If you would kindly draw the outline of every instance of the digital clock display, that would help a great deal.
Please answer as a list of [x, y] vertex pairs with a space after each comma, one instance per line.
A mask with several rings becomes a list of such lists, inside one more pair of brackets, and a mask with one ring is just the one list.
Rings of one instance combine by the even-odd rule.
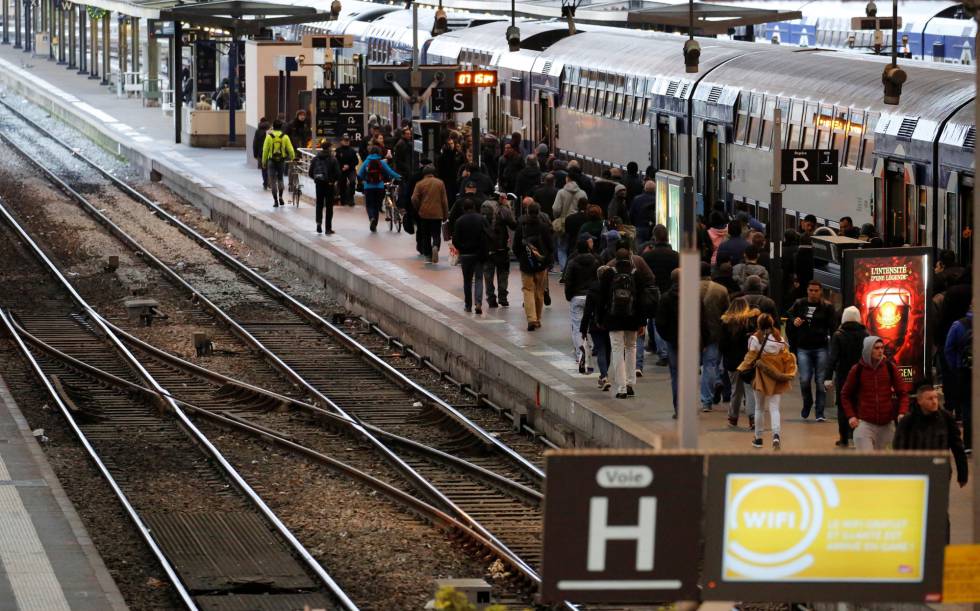
[[483, 87], [491, 87], [497, 85], [497, 72], [488, 70], [483, 71], [479, 70], [475, 71], [460, 71], [456, 72], [455, 81], [456, 87], [462, 88]]

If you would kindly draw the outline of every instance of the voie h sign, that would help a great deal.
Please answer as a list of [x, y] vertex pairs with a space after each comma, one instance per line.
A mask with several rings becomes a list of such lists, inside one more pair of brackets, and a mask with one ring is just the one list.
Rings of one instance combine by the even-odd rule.
[[665, 453], [588, 450], [570, 450], [549, 453], [546, 458], [545, 523], [541, 597], [546, 601], [639, 603], [662, 600], [695, 600], [698, 596], [698, 573], [703, 469], [704, 457], [688, 453]]

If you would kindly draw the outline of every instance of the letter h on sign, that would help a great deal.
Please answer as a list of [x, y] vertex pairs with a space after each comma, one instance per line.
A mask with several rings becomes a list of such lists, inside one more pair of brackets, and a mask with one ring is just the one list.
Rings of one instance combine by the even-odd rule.
[[639, 497], [639, 523], [635, 525], [608, 525], [609, 497], [592, 497], [590, 507], [587, 567], [589, 571], [600, 572], [605, 570], [607, 542], [611, 540], [636, 540], [636, 571], [652, 571], [654, 566], [657, 497]]

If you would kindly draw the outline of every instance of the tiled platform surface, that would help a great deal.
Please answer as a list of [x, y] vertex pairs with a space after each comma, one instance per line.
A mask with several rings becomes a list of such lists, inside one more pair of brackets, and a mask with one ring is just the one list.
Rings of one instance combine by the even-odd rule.
[[[144, 108], [137, 99], [119, 99], [105, 87], [43, 59], [0, 46], [0, 84], [31, 99], [149, 171], [159, 172], [165, 182], [248, 241], [264, 241], [299, 261], [344, 292], [348, 306], [406, 340], [443, 367], [503, 403], [524, 406], [533, 425], [566, 444], [629, 447], [676, 445], [675, 421], [671, 419], [670, 394], [666, 368], [652, 366], [655, 358], [650, 354], [634, 400], [618, 401], [597, 389], [594, 376], [579, 376], [572, 360], [568, 308], [556, 276], [551, 277], [553, 304], [545, 310], [542, 329], [528, 334], [521, 304], [519, 275], [515, 265], [510, 278], [511, 308], [485, 311], [482, 317], [463, 313], [461, 272], [445, 263], [448, 253], [444, 245], [440, 264], [432, 265], [415, 256], [414, 237], [389, 233], [384, 225], [371, 234], [363, 208], [336, 208], [334, 227], [338, 234], [328, 237], [315, 234], [311, 203], [273, 210], [270, 193], [262, 191], [258, 171], [246, 163], [244, 151], [194, 148], [173, 143], [173, 120], [156, 108]], [[830, 450], [836, 437], [835, 408], [829, 408], [827, 424], [800, 418], [801, 397], [796, 390], [783, 397], [783, 449]], [[745, 429], [728, 429], [723, 409], [699, 415], [701, 447], [725, 450], [748, 450], [751, 436]], [[952, 509], [955, 540], [967, 541], [970, 525], [968, 490], [954, 490]]]
[[41, 611], [126, 609], [124, 601], [88, 535], [70, 500], [66, 496], [2, 378], [0, 378], [0, 610], [30, 610]]

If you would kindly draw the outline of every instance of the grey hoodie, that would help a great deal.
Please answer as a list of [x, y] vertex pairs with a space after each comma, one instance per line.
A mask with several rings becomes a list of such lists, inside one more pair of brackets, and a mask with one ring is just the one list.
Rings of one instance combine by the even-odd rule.
[[563, 229], [564, 220], [571, 214], [577, 211], [577, 202], [581, 200], [588, 200], [585, 192], [581, 190], [577, 183], [573, 181], [568, 181], [558, 193], [553, 206], [553, 214], [555, 220], [560, 220]]
[[871, 335], [863, 339], [863, 345], [861, 359], [866, 365], [874, 369], [886, 359], [883, 358], [876, 363], [872, 362], [872, 358], [871, 355], [874, 344], [879, 341], [882, 341], [880, 337]]

